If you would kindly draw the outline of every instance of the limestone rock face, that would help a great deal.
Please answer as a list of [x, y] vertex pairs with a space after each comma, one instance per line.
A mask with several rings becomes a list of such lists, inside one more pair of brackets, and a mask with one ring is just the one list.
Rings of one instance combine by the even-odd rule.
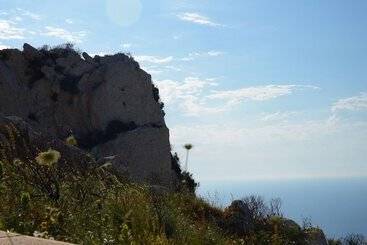
[[168, 128], [166, 127], [159, 97], [152, 83], [150, 75], [140, 69], [139, 64], [130, 57], [123, 54], [102, 57], [96, 56], [92, 58], [87, 53], [79, 54], [68, 46], [51, 49], [37, 49], [25, 43], [22, 51], [11, 49], [0, 51], [0, 113], [17, 116], [40, 126], [46, 131], [62, 140], [72, 134], [77, 138], [80, 147], [94, 153], [99, 157], [117, 155], [116, 167], [136, 181], [157, 181], [160, 185], [171, 186], [176, 180], [176, 175], [171, 168], [171, 160]]

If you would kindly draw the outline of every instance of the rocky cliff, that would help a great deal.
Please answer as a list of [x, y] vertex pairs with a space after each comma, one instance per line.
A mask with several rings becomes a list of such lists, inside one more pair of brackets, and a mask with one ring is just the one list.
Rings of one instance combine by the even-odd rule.
[[126, 173], [132, 180], [140, 182], [144, 181], [165, 186], [172, 186], [177, 178], [176, 173], [172, 170], [169, 137], [169, 133], [164, 120], [164, 114], [157, 90], [152, 83], [151, 76], [141, 69], [138, 63], [125, 54], [118, 54], [104, 57], [96, 56], [92, 58], [86, 53], [80, 54], [67, 45], [62, 47], [37, 49], [25, 43], [22, 51], [15, 49], [0, 50], [0, 113], [10, 116], [17, 116], [22, 118], [33, 125], [62, 140], [72, 135], [77, 139], [79, 147], [94, 154], [97, 158], [108, 156], [117, 155], [113, 165], [122, 173]]

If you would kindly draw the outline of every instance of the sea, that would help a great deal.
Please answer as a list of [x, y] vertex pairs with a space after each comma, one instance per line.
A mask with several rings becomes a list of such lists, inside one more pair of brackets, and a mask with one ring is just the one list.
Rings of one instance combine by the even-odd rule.
[[339, 178], [317, 179], [309, 178], [311, 179], [273, 180], [223, 181], [201, 181], [198, 191], [198, 194], [215, 205], [223, 207], [228, 206], [232, 200], [239, 199], [249, 195], [259, 195], [268, 201], [272, 198], [281, 198], [283, 214], [301, 224], [305, 220], [311, 221], [313, 225], [322, 228], [328, 238], [339, 238], [351, 233], [356, 233], [361, 234], [367, 237], [367, 178]]

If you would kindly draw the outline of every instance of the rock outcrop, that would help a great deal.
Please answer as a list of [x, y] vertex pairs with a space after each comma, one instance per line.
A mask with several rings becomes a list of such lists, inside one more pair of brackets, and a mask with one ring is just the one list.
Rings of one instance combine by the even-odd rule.
[[172, 170], [168, 128], [165, 126], [164, 114], [157, 90], [152, 83], [151, 76], [141, 69], [138, 63], [125, 54], [119, 54], [102, 57], [98, 56], [92, 57], [85, 53], [81, 55], [69, 46], [60, 47], [51, 49], [37, 49], [25, 43], [22, 51], [10, 49], [0, 51], [0, 113], [10, 116], [18, 116], [39, 127], [62, 140], [71, 135], [75, 136], [78, 141], [80, 148], [92, 152], [97, 158], [112, 155], [116, 155], [115, 167], [135, 181], [147, 181], [151, 183], [171, 187], [177, 178], [176, 173]]
[[328, 243], [326, 237], [324, 233], [321, 229], [317, 228], [308, 228], [310, 229], [306, 229], [305, 233], [306, 237], [306, 241], [307, 245], [327, 245]]
[[232, 202], [230, 206], [226, 208], [222, 226], [230, 233], [232, 234], [236, 234], [241, 236], [249, 233], [254, 227], [254, 220], [252, 219], [251, 212], [248, 206], [241, 200], [236, 200]]

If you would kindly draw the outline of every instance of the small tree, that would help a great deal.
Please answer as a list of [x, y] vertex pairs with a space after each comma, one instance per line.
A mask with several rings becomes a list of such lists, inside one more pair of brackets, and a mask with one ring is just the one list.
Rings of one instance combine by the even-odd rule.
[[274, 198], [270, 200], [270, 215], [274, 216], [278, 216], [282, 217], [283, 215], [281, 208], [282, 204], [282, 202], [280, 198]]

